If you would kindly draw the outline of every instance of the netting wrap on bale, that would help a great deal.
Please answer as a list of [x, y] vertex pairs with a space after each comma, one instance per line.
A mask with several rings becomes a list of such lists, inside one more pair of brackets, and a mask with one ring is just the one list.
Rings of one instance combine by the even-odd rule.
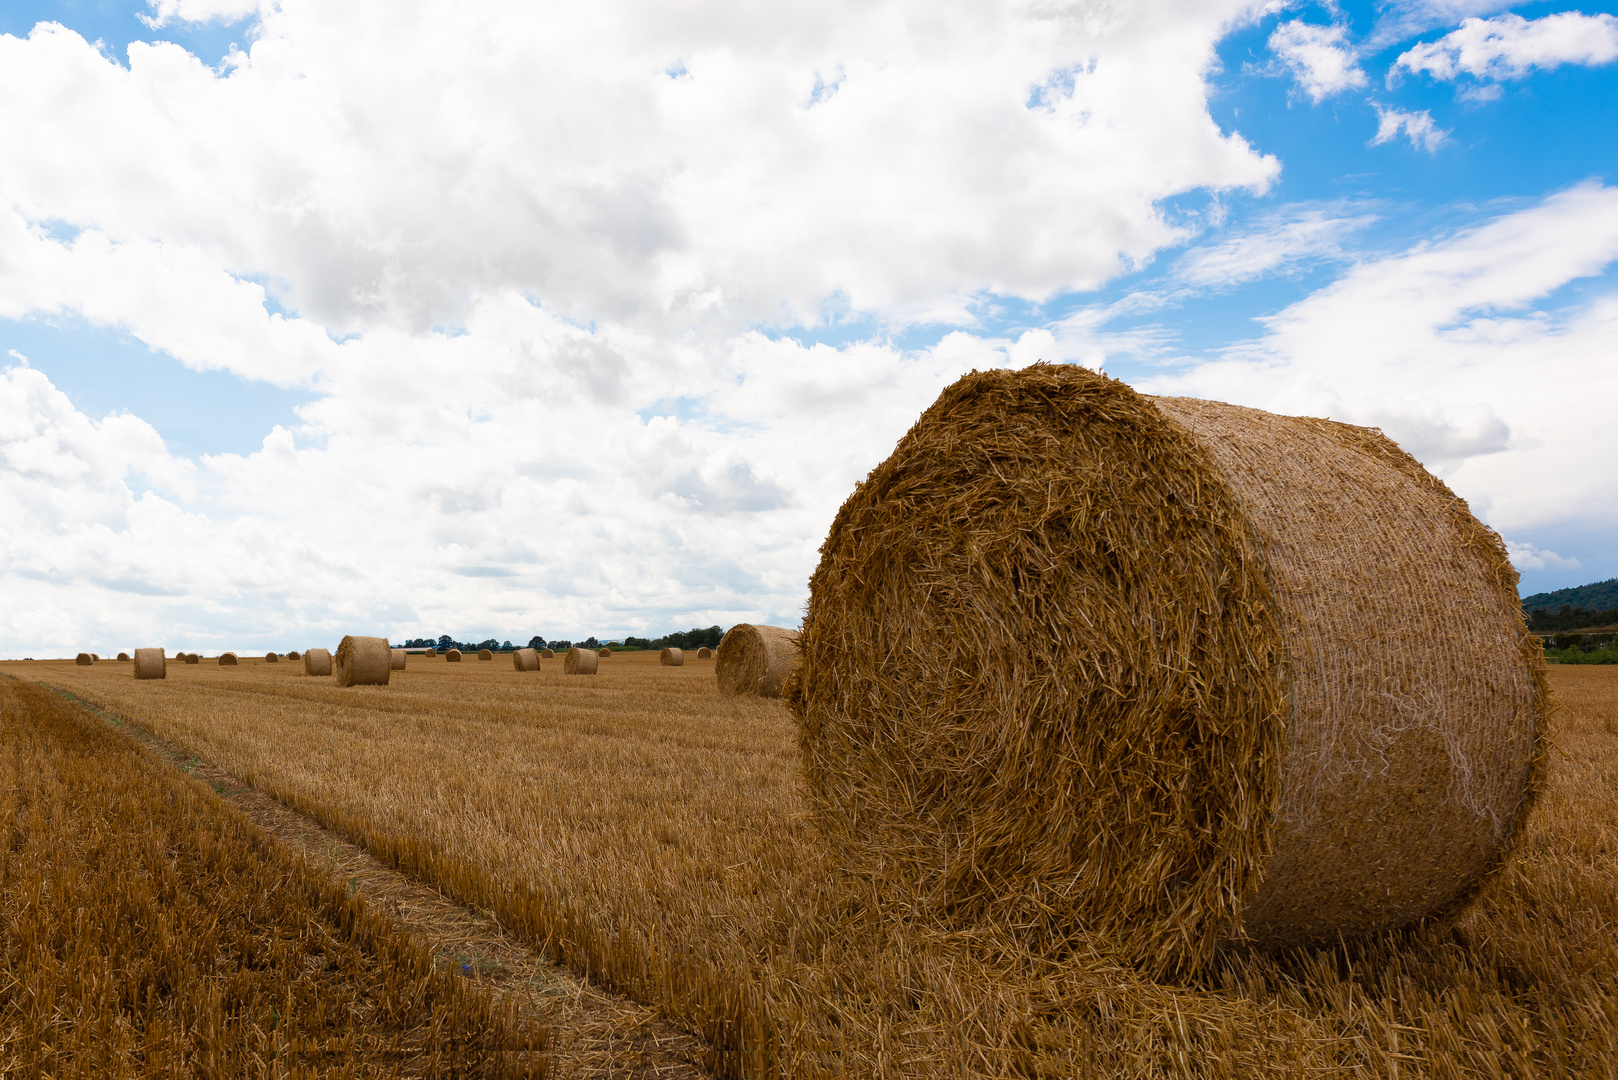
[[683, 666], [684, 660], [684, 654], [682, 648], [672, 647], [665, 647], [660, 654], [660, 665], [665, 666]]
[[137, 648], [133, 655], [133, 677], [138, 680], [166, 679], [166, 662], [165, 653], [162, 648]]
[[305, 651], [303, 655], [304, 672], [306, 676], [330, 676], [332, 672], [332, 660], [330, 652], [323, 648], [312, 648]]
[[563, 661], [563, 669], [565, 675], [595, 675], [598, 669], [599, 659], [595, 651], [574, 647], [569, 649]]
[[780, 696], [785, 679], [800, 660], [798, 632], [779, 627], [743, 623], [732, 627], [722, 639], [715, 669], [719, 689], [728, 696], [753, 695], [772, 698]]
[[404, 649], [392, 649], [390, 652], [390, 666], [392, 670], [406, 670], [407, 654]]
[[949, 388], [839, 510], [815, 573], [788, 704], [798, 718], [801, 758], [824, 833], [868, 892], [912, 917], [1015, 928], [1043, 948], [1062, 949], [1083, 938], [1156, 972], [1192, 971], [1226, 939], [1279, 947], [1394, 929], [1459, 910], [1513, 845], [1541, 782], [1547, 701], [1541, 652], [1524, 626], [1504, 546], [1439, 482], [1377, 431], [1188, 399], [1152, 399], [1081, 367], [973, 373]]
[[341, 639], [333, 667], [333, 673], [336, 684], [342, 687], [365, 685], [388, 685], [392, 668], [392, 651], [386, 638], [348, 635]]
[[540, 657], [536, 650], [532, 648], [515, 649], [512, 654], [514, 669], [518, 671], [538, 671], [540, 667]]

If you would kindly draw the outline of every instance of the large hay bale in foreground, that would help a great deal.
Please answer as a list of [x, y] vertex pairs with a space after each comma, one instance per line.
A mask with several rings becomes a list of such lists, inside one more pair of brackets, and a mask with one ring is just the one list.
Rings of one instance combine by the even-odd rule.
[[565, 675], [593, 675], [597, 673], [599, 661], [597, 654], [590, 650], [574, 647], [569, 649], [563, 661], [563, 669]]
[[75, 664], [78, 666], [91, 666], [94, 662], [90, 653], [81, 652], [75, 656]]
[[483, 661], [488, 661], [492, 660], [492, 652], [488, 649], [484, 648], [479, 650], [477, 656], [478, 660]]
[[515, 671], [538, 671], [540, 667], [540, 657], [536, 650], [529, 648], [515, 649], [512, 654]]
[[344, 687], [363, 685], [388, 685], [393, 664], [392, 651], [386, 638], [348, 635], [340, 641], [332, 671], [337, 686]]
[[463, 659], [460, 650], [452, 648], [446, 652], [445, 656], [446, 662], [459, 663]]
[[133, 655], [133, 677], [138, 680], [166, 679], [166, 656], [163, 648], [137, 648]]
[[1152, 399], [1082, 368], [1042, 366], [971, 374], [949, 388], [839, 510], [815, 572], [789, 704], [798, 718], [801, 757], [824, 833], [869, 892], [910, 917], [1013, 928], [1037, 947], [1059, 951], [1083, 936], [1154, 972], [1192, 971], [1225, 939], [1282, 947], [1396, 929], [1459, 911], [1514, 844], [1542, 780], [1547, 700], [1540, 649], [1525, 628], [1504, 546], [1437, 480], [1377, 431], [1188, 399]]
[[770, 698], [779, 697], [785, 679], [799, 661], [799, 636], [797, 632], [781, 627], [744, 623], [733, 626], [722, 639], [716, 666], [716, 677], [720, 690], [728, 696], [751, 695]]
[[407, 654], [405, 650], [396, 648], [390, 650], [390, 666], [392, 670], [406, 670]]
[[237, 655], [228, 651], [221, 654], [217, 661], [220, 666], [239, 666], [239, 661]]
[[304, 672], [306, 676], [322, 677], [331, 675], [333, 669], [331, 655], [329, 651], [323, 648], [312, 648], [305, 651], [303, 655]]
[[700, 647], [696, 655], [699, 660], [711, 659], [713, 656], [713, 650], [707, 647]]
[[660, 665], [665, 666], [683, 666], [684, 660], [684, 654], [682, 648], [672, 647], [665, 647], [660, 654]]

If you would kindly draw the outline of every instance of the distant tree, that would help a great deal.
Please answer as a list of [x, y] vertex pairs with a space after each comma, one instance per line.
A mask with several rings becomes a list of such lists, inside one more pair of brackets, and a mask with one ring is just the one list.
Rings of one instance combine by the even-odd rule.
[[626, 648], [633, 649], [646, 649], [650, 647], [651, 643], [649, 639], [632, 636], [625, 636], [623, 643]]
[[449, 635], [445, 634], [438, 637], [436, 647], [441, 650], [448, 650], [455, 647], [456, 643]]
[[555, 640], [550, 643], [549, 647], [554, 650], [566, 650], [572, 647], [573, 643], [568, 640]]
[[501, 647], [502, 651], [509, 652], [513, 650], [513, 646], [511, 640], [506, 640]]
[[583, 647], [594, 649], [600, 648], [600, 644], [595, 636], [592, 635], [583, 642]]
[[542, 636], [536, 635], [528, 641], [528, 647], [537, 650], [541, 650], [547, 647], [546, 640]]

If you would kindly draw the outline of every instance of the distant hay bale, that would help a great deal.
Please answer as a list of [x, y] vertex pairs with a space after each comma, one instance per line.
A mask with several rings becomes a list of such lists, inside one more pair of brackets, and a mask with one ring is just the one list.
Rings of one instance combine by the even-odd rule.
[[341, 640], [335, 659], [333, 673], [336, 685], [343, 687], [363, 685], [388, 685], [393, 664], [393, 652], [386, 638], [348, 635]]
[[702, 660], [711, 659], [714, 655], [713, 650], [707, 647], [702, 647], [697, 651], [696, 658]]
[[221, 654], [217, 661], [220, 666], [238, 666], [239, 663], [237, 655], [228, 651]]
[[405, 649], [392, 649], [390, 652], [390, 665], [392, 670], [406, 670], [406, 665], [407, 655]]
[[301, 659], [299, 652], [294, 650], [288, 652], [285, 658], [289, 661], [297, 661]]
[[75, 656], [75, 664], [79, 666], [91, 666], [94, 662], [92, 654], [81, 652]]
[[1526, 631], [1504, 545], [1447, 488], [1378, 431], [1189, 399], [1151, 398], [1079, 366], [970, 373], [947, 390], [843, 505], [820, 552], [787, 701], [799, 724], [800, 757], [822, 832], [859, 888], [903, 916], [967, 926], [1015, 927], [1028, 948], [1105, 947], [1152, 972], [1194, 972], [1223, 940], [1291, 947], [1392, 930], [1458, 912], [1510, 850], [1542, 783], [1548, 701], [1539, 649]]
[[540, 667], [540, 657], [536, 650], [529, 648], [516, 649], [512, 654], [514, 669], [518, 671], [538, 671]]
[[452, 648], [446, 652], [445, 657], [447, 662], [458, 663], [463, 659], [460, 650]]
[[332, 659], [330, 652], [323, 648], [312, 648], [305, 651], [303, 655], [304, 672], [306, 676], [322, 677], [331, 675], [333, 670]]
[[554, 651], [549, 648], [541, 650], [540, 654], [542, 658], [549, 659], [554, 658]]
[[665, 666], [682, 666], [684, 662], [683, 649], [675, 647], [665, 647], [660, 654], [660, 665]]
[[483, 648], [478, 651], [477, 659], [481, 661], [488, 661], [492, 660], [492, 653], [488, 648]]
[[136, 648], [133, 658], [133, 677], [138, 680], [155, 679], [166, 679], [166, 662], [165, 653], [162, 648]]
[[275, 663], [279, 662], [280, 658], [276, 653], [272, 651], [265, 654], [264, 660], [268, 663]]
[[799, 661], [798, 633], [787, 628], [742, 623], [732, 627], [722, 639], [715, 670], [719, 688], [727, 696], [754, 695], [769, 698], [779, 697], [785, 679]]
[[613, 654], [611, 648], [603, 647], [597, 650], [597, 656], [600, 658], [611, 658]]
[[597, 673], [599, 661], [599, 657], [594, 651], [574, 647], [569, 649], [563, 661], [563, 669], [565, 675], [593, 675]]
[[129, 661], [131, 658], [127, 652], [118, 652], [116, 659], [121, 662]]
[[98, 653], [90, 653], [93, 662], [99, 662], [100, 658]]
[[186, 654], [184, 662], [189, 665], [199, 664], [201, 659], [198, 653], [193, 652]]
[[430, 648], [426, 650], [424, 655], [428, 657], [436, 657], [437, 653], [436, 649]]

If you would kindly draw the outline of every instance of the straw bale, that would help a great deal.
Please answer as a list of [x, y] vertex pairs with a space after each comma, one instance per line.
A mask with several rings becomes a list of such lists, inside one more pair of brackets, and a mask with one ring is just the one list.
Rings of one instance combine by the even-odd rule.
[[99, 654], [91, 653], [92, 661], [98, 662], [100, 659]]
[[129, 654], [125, 652], [121, 652], [117, 654], [116, 659], [121, 662], [129, 661], [131, 658]]
[[185, 655], [184, 661], [186, 664], [193, 665], [200, 663], [200, 654], [193, 652]]
[[166, 678], [166, 659], [164, 649], [160, 648], [136, 648], [133, 658], [133, 677], [138, 680]]
[[91, 654], [82, 652], [75, 656], [75, 664], [79, 666], [90, 666], [94, 663]]
[[554, 650], [547, 648], [540, 651], [541, 658], [548, 659], [554, 658]]
[[279, 662], [280, 658], [276, 653], [272, 651], [265, 654], [264, 660], [268, 663], [275, 663]]
[[447, 662], [456, 663], [461, 662], [462, 656], [460, 650], [452, 648], [445, 653], [445, 658]]
[[564, 674], [573, 675], [593, 675], [597, 673], [599, 661], [598, 655], [594, 651], [574, 647], [569, 649], [563, 661], [563, 668]]
[[728, 696], [753, 695], [769, 698], [779, 697], [785, 679], [800, 660], [798, 632], [780, 627], [742, 623], [732, 627], [722, 639], [716, 667], [716, 677], [720, 690]]
[[286, 659], [290, 661], [297, 661], [301, 659], [300, 654], [295, 650], [287, 652]]
[[488, 661], [492, 660], [492, 652], [488, 649], [479, 649], [477, 657], [479, 661]]
[[512, 653], [514, 669], [518, 671], [538, 671], [540, 667], [540, 658], [538, 652], [531, 648], [522, 648], [516, 650]]
[[405, 670], [407, 654], [404, 649], [392, 649], [390, 652], [390, 665], [392, 670]]
[[697, 659], [711, 659], [714, 655], [713, 650], [707, 647], [700, 647], [697, 653]]
[[660, 665], [665, 666], [683, 666], [684, 660], [683, 650], [676, 647], [665, 647], [660, 654]]
[[430, 648], [426, 650], [424, 655], [430, 658], [437, 656], [437, 649]]
[[220, 666], [238, 666], [239, 663], [237, 655], [228, 651], [221, 654], [217, 661]]
[[612, 655], [612, 649], [605, 647], [603, 647], [597, 650], [597, 656], [600, 658], [610, 658]]
[[333, 669], [332, 658], [330, 652], [323, 648], [312, 648], [305, 651], [303, 655], [304, 672], [306, 676], [331, 676]]
[[955, 925], [1017, 927], [1030, 946], [1055, 952], [1097, 942], [1155, 973], [1193, 972], [1222, 941], [1289, 947], [1399, 929], [1459, 911], [1511, 850], [1542, 782], [1548, 700], [1540, 651], [1525, 629], [1505, 548], [1444, 485], [1377, 431], [1187, 399], [1151, 398], [1084, 368], [1042, 366], [972, 374], [951, 385], [839, 510], [812, 580], [802, 639], [803, 661], [787, 688], [821, 831], [865, 893], [903, 916]]
[[393, 652], [386, 638], [348, 635], [340, 641], [333, 668], [334, 682], [341, 687], [364, 685], [388, 685], [393, 664]]

